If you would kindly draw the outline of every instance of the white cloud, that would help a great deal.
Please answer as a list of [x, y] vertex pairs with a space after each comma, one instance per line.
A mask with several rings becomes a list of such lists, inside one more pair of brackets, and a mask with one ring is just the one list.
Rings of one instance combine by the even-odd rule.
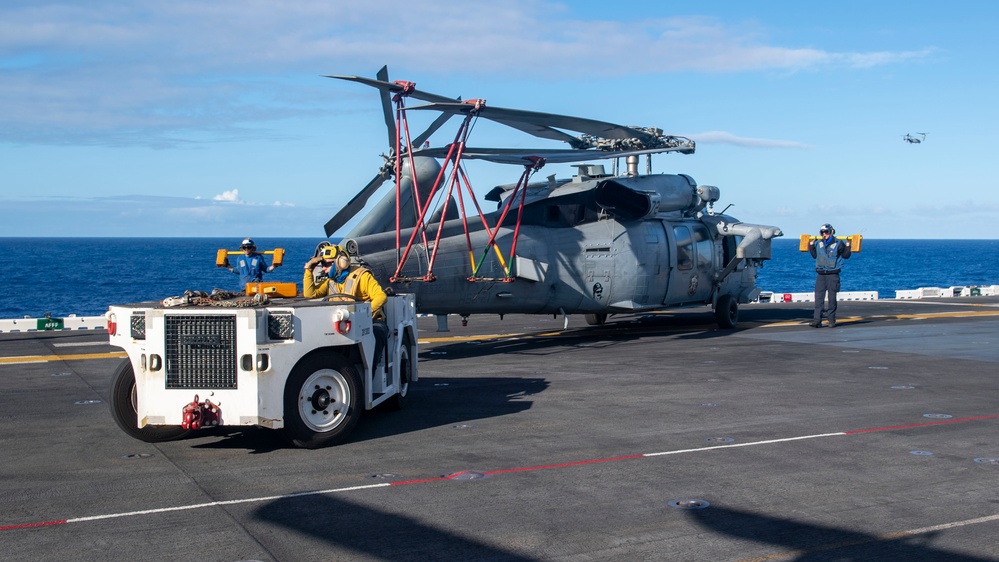
[[233, 189], [231, 190], [227, 190], [220, 194], [213, 197], [213, 201], [241, 202], [239, 198], [239, 189]]
[[[813, 48], [777, 45], [755, 25], [725, 22], [709, 17], [644, 18], [616, 21], [581, 17], [570, 4], [510, 0], [498, 6], [471, 6], [456, 11], [452, 2], [436, 1], [400, 4], [392, 0], [372, 0], [358, 3], [309, 1], [275, 4], [262, 0], [223, 0], [216, 2], [138, 0], [125, 3], [99, 0], [80, 5], [38, 2], [0, 6], [0, 94], [0, 143], [134, 145], [169, 147], [199, 139], [216, 141], [267, 135], [262, 123], [329, 111], [328, 98], [286, 86], [290, 76], [316, 75], [326, 69], [376, 68], [387, 60], [417, 73], [440, 73], [442, 68], [461, 68], [465, 74], [504, 74], [541, 80], [570, 78], [582, 68], [600, 68], [604, 77], [687, 71], [715, 73], [802, 69], [839, 66], [862, 68], [906, 62], [928, 57], [931, 50], [836, 53]], [[469, 64], [469, 45], [474, 45], [474, 64]], [[525, 65], [524, 60], [545, 62]]]
[[[259, 205], [279, 207], [295, 207], [294, 203], [277, 200], [270, 204], [247, 201], [241, 199], [238, 188], [230, 190], [226, 190], [219, 194], [212, 197], [212, 201], [215, 201], [227, 203], [234, 203], [244, 205]], [[195, 201], [201, 199], [200, 197], [195, 197]]]

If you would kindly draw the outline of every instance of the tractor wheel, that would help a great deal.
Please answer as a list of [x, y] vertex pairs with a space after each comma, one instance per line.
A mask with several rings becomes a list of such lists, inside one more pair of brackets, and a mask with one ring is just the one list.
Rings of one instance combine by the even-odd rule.
[[312, 449], [342, 443], [357, 423], [363, 408], [362, 392], [363, 388], [361, 377], [347, 359], [337, 353], [322, 353], [305, 358], [292, 371], [286, 383], [284, 401], [284, 433], [295, 446]]
[[410, 341], [410, 337], [407, 334], [404, 338], [399, 357], [401, 385], [400, 391], [388, 399], [385, 403], [393, 410], [399, 410], [403, 409], [408, 401], [408, 394], [416, 353], [415, 349]]
[[141, 441], [152, 443], [176, 440], [185, 437], [191, 431], [178, 426], [161, 426], [147, 425], [141, 429], [137, 427], [137, 406], [136, 387], [134, 371], [130, 360], [126, 359], [117, 368], [113, 376], [110, 391], [110, 408], [112, 416], [119, 427], [130, 436]]

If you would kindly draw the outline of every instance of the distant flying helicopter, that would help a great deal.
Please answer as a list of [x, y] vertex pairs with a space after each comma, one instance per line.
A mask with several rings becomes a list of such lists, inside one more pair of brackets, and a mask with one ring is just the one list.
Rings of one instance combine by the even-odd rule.
[[927, 133], [922, 133], [918, 132], [915, 134], [920, 135], [920, 138], [916, 138], [910, 134], [907, 134], [902, 137], [905, 142], [912, 144], [918, 144], [924, 141]]
[[[771, 239], [783, 235], [779, 227], [744, 223], [712, 208], [721, 195], [717, 187], [697, 184], [688, 174], [652, 174], [651, 154], [675, 152], [692, 155], [695, 142], [654, 128], [631, 127], [585, 118], [494, 107], [481, 99], [461, 100], [417, 90], [413, 82], [389, 81], [386, 67], [373, 79], [343, 75], [329, 76], [379, 89], [390, 148], [377, 175], [324, 226], [329, 238], [357, 214], [384, 181], [395, 177], [395, 186], [340, 242], [356, 262], [364, 264], [393, 291], [415, 293], [417, 311], [438, 315], [438, 330], [447, 330], [447, 314], [460, 314], [464, 324], [470, 314], [562, 314], [567, 327], [569, 314], [583, 314], [590, 325], [601, 325], [609, 315], [696, 305], [713, 307], [718, 326], [731, 329], [738, 321], [738, 304], [753, 301], [761, 290], [755, 286], [757, 270], [771, 255]], [[544, 139], [566, 142], [570, 149], [471, 148], [466, 140], [477, 119], [490, 120]], [[482, 212], [463, 163], [471, 159], [516, 166], [523, 170], [517, 183], [491, 189], [484, 199], [497, 203], [496, 211]], [[547, 163], [574, 163], [578, 171], [572, 178], [529, 181]], [[424, 143], [452, 117], [462, 120], [450, 143], [431, 148]], [[439, 112], [426, 132], [410, 137], [408, 111]], [[608, 173], [603, 165], [586, 162], [613, 160], [613, 171]], [[406, 108], [408, 98], [430, 103]], [[646, 156], [646, 173], [638, 173], [641, 155]]]

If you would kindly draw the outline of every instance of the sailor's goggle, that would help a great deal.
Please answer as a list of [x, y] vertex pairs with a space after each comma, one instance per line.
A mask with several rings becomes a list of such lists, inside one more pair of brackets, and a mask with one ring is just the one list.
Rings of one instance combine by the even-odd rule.
[[822, 229], [821, 231], [820, 229], [820, 234], [826, 234], [831, 233], [831, 230], [827, 229]]

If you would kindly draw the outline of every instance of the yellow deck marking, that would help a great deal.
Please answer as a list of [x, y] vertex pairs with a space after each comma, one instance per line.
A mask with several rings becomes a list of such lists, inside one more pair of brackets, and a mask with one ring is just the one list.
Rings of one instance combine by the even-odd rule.
[[548, 337], [567, 336], [562, 332], [544, 332], [542, 333], [520, 333], [498, 334], [487, 334], [463, 336], [448, 336], [440, 337], [420, 338], [418, 343], [455, 343], [469, 341], [475, 341], [495, 339], [514, 339], [523, 337], [528, 338]]
[[28, 356], [0, 357], [0, 364], [25, 363], [33, 363], [57, 361], [65, 361], [95, 359], [122, 358], [127, 357], [126, 352], [108, 352], [106, 353], [72, 354], [70, 355], [42, 355]]
[[999, 315], [999, 311], [983, 310], [979, 311], [968, 311], [950, 312], [932, 313], [910, 314], [900, 314], [894, 315], [874, 316], [874, 318], [905, 319], [949, 318], [961, 317], [984, 316], [995, 316]]
[[[869, 319], [894, 319], [899, 320], [993, 316], [999, 316], [999, 310], [977, 310], [967, 311], [912, 314], [878, 315], [867, 317], [856, 316], [839, 319], [838, 324], [843, 325]], [[486, 334], [463, 336], [449, 336], [420, 338], [418, 343], [452, 343], [498, 339], [535, 338], [568, 336], [562, 332]], [[0, 357], [0, 364], [32, 363], [43, 362], [119, 358], [127, 357], [126, 352], [109, 352], [85, 354], [20, 356], [12, 357]], [[807, 324], [810, 320], [794, 320], [777, 322], [752, 322], [756, 327], [775, 327], [798, 326]]]
[[[983, 316], [999, 316], [999, 311], [983, 310], [978, 310], [974, 311], [943, 312], [935, 313], [904, 314], [884, 315], [875, 315], [868, 317], [855, 316], [838, 319], [836, 324], [841, 325], [853, 322], [862, 321], [866, 319], [884, 319], [891, 320], [947, 318], [972, 317]], [[755, 323], [761, 327], [776, 327], [802, 325], [809, 323], [811, 319], [806, 320], [796, 320], [767, 323]]]

